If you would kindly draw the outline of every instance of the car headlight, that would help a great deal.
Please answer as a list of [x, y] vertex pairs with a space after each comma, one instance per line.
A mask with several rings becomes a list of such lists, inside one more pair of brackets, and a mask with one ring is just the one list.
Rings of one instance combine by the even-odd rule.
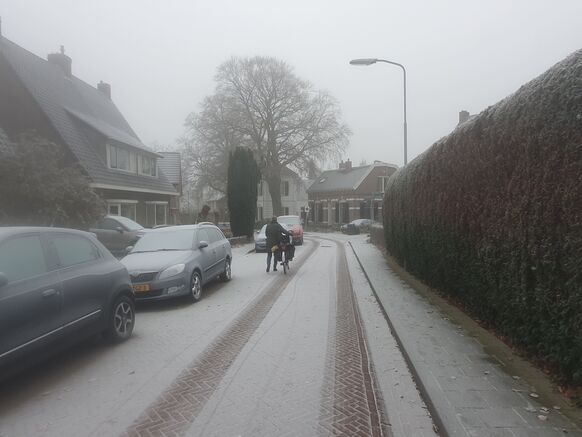
[[163, 279], [177, 275], [183, 272], [185, 268], [185, 264], [178, 264], [171, 266], [162, 271], [159, 276], [159, 279]]

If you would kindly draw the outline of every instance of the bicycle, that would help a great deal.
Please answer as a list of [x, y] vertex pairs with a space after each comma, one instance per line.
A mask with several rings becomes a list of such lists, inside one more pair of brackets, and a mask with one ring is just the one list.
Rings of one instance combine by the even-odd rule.
[[280, 262], [283, 268], [283, 273], [287, 275], [287, 271], [290, 269], [289, 262], [293, 259], [294, 253], [294, 248], [291, 237], [285, 238], [279, 243], [277, 251], [275, 255], [278, 264]]

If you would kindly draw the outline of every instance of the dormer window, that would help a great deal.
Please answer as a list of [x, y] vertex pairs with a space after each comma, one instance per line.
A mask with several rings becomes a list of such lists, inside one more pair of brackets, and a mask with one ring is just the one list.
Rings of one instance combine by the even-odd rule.
[[140, 164], [139, 173], [145, 175], [152, 176], [156, 176], [156, 160], [157, 159], [142, 155], [140, 157]]
[[137, 156], [134, 152], [130, 152], [129, 150], [122, 147], [117, 146], [108, 144], [107, 148], [108, 162], [110, 168], [130, 172], [137, 173]]
[[156, 169], [156, 158], [140, 154], [118, 145], [107, 144], [107, 156], [109, 168], [141, 175], [153, 176], [154, 178], [157, 174]]

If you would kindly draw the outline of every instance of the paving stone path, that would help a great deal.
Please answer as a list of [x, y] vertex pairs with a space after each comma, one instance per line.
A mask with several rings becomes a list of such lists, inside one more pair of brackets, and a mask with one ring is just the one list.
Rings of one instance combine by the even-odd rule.
[[[388, 436], [390, 432], [383, 404], [374, 375], [363, 326], [350, 277], [344, 247], [341, 243], [327, 241], [324, 246], [330, 249], [325, 254], [319, 253], [319, 260], [332, 256], [336, 265], [329, 274], [328, 332], [323, 334], [318, 345], [326, 351], [323, 369], [304, 358], [299, 364], [286, 361], [287, 357], [269, 364], [269, 384], [261, 388], [264, 397], [268, 397], [268, 414], [263, 411], [267, 402], [253, 398], [257, 407], [241, 406], [237, 408], [224, 392], [232, 383], [239, 384], [243, 393], [252, 391], [246, 384], [261, 385], [260, 375], [236, 374], [244, 363], [240, 356], [265, 319], [295, 276], [304, 262], [314, 262], [310, 257], [322, 247], [313, 242], [302, 262], [294, 263], [292, 273], [279, 279], [244, 310], [237, 319], [207, 347], [205, 351], [176, 378], [122, 435], [128, 437], [202, 435], [246, 435], [313, 435]], [[288, 349], [301, 348], [301, 338], [291, 332], [281, 331], [276, 325], [262, 329], [289, 343]], [[296, 388], [286, 389], [295, 381], [304, 379], [308, 377], [321, 388], [308, 394]], [[245, 395], [229, 395], [236, 398], [235, 404], [244, 402]], [[223, 417], [225, 403], [231, 413], [227, 419]], [[217, 412], [207, 405], [212, 403], [223, 407]], [[242, 421], [246, 429], [236, 431]], [[261, 372], [251, 367], [251, 373]], [[252, 423], [254, 414], [257, 422]], [[272, 422], [264, 417], [271, 416]]]
[[370, 436], [379, 436], [388, 435], [383, 404], [377, 387], [370, 360], [363, 326], [349, 275], [348, 267], [343, 245], [336, 243], [339, 254], [338, 258], [337, 277], [336, 312], [332, 314], [331, 324], [335, 324], [335, 330], [331, 330], [326, 366], [329, 370], [328, 376], [333, 372], [333, 378], [327, 376], [322, 392], [322, 402], [320, 420], [321, 425], [331, 435]]
[[[130, 437], [169, 436], [181, 436], [189, 427], [216, 389], [229, 368], [292, 278], [291, 275], [284, 276], [249, 305], [233, 323], [187, 368], [178, 376], [171, 386], [160, 394], [157, 400], [146, 409], [143, 413], [123, 435]], [[306, 256], [298, 267], [310, 256]], [[317, 246], [312, 246], [311, 251], [315, 250]]]

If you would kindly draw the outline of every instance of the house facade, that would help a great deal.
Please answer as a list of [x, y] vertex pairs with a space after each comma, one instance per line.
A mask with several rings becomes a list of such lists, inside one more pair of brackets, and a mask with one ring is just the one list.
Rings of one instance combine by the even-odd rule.
[[65, 148], [68, 158], [79, 163], [90, 180], [90, 186], [106, 201], [109, 214], [126, 216], [148, 227], [173, 222], [170, 206], [178, 195], [177, 190], [159, 168], [157, 161], [163, 157], [144, 145], [112, 101], [110, 84], [100, 82], [95, 88], [72, 75], [72, 60], [64, 52], [62, 46], [59, 53], [49, 54], [46, 61], [0, 35], [0, 118], [2, 126], [9, 136], [31, 131]]
[[[282, 215], [296, 215], [300, 216], [305, 213], [308, 203], [307, 188], [309, 181], [302, 179], [298, 174], [287, 168], [283, 168], [281, 174], [281, 189]], [[257, 202], [257, 213], [256, 220], [261, 223], [273, 216], [273, 204], [269, 189], [268, 183], [262, 179], [259, 184]]]
[[368, 218], [378, 221], [382, 221], [382, 209], [383, 195], [388, 179], [397, 169], [396, 165], [376, 161], [372, 164], [352, 168], [352, 164], [349, 160], [345, 162], [341, 162], [338, 169], [324, 171], [309, 187], [307, 191], [309, 203], [309, 221], [316, 224], [331, 226], [344, 224], [359, 218]]
[[171, 223], [176, 224], [181, 223], [180, 216], [180, 202], [183, 191], [182, 168], [181, 156], [180, 152], [159, 152], [161, 159], [157, 160], [158, 169], [163, 173], [179, 195], [170, 197], [169, 210], [169, 214], [171, 219]]

